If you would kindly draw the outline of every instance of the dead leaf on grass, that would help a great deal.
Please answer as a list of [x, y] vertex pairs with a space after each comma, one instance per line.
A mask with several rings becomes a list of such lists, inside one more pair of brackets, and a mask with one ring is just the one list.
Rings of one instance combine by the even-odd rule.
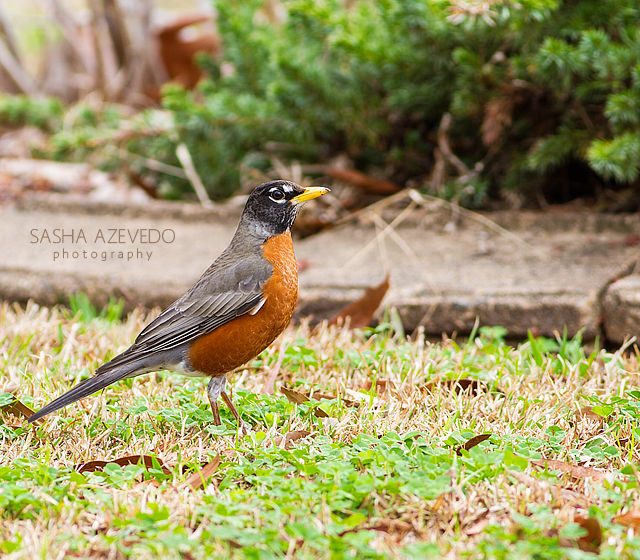
[[640, 510], [633, 510], [624, 514], [617, 516], [613, 518], [613, 522], [620, 525], [633, 529], [637, 533], [640, 529]]
[[576, 522], [584, 529], [587, 531], [587, 534], [578, 539], [578, 546], [582, 551], [593, 552], [598, 552], [600, 546], [602, 542], [602, 530], [599, 521], [593, 517], [588, 517], [584, 518], [576, 518]]
[[409, 532], [413, 531], [413, 526], [408, 522], [398, 519], [375, 519], [367, 523], [343, 531], [338, 535], [343, 536], [347, 534], [362, 531], [370, 531], [372, 530], [386, 533], [396, 537], [400, 540]]
[[80, 473], [102, 471], [107, 464], [117, 464], [121, 466], [142, 464], [147, 469], [154, 468], [154, 460], [165, 475], [170, 475], [171, 471], [166, 467], [164, 465], [160, 459], [146, 455], [131, 455], [108, 461], [100, 460], [91, 461], [81, 464], [75, 466], [75, 470]]
[[[280, 389], [282, 393], [286, 396], [289, 401], [295, 404], [301, 404], [310, 401], [310, 398], [306, 395], [298, 391], [285, 387], [281, 387]], [[320, 408], [316, 407], [313, 412], [317, 417], [322, 418], [328, 418], [329, 416], [325, 411]]]
[[575, 417], [577, 421], [584, 420], [589, 420], [598, 422], [600, 425], [604, 425], [604, 417], [594, 412], [592, 406], [582, 406], [579, 410], [575, 412]]
[[602, 542], [602, 529], [597, 519], [593, 517], [576, 517], [574, 522], [582, 527], [587, 533], [575, 540], [564, 537], [559, 538], [559, 545], [566, 548], [577, 548], [586, 552], [597, 553]]
[[[316, 399], [321, 400], [334, 400], [338, 398], [336, 395], [327, 394], [323, 393], [315, 392], [309, 395]], [[349, 407], [358, 407], [359, 403], [356, 401], [348, 399], [342, 397], [341, 400], [342, 404]]]
[[551, 471], [559, 471], [569, 475], [570, 476], [575, 479], [580, 479], [591, 478], [596, 481], [601, 481], [616, 474], [611, 471], [607, 471], [593, 467], [585, 467], [558, 460], [550, 459], [543, 459], [541, 460], [532, 460], [531, 464], [537, 467]]
[[12, 414], [17, 417], [22, 417], [27, 419], [35, 413], [35, 412], [25, 405], [13, 394], [13, 400], [9, 403], [0, 407], [0, 412], [4, 414]]
[[374, 530], [384, 532], [388, 534], [397, 536], [401, 538], [402, 537], [413, 530], [413, 526], [408, 522], [398, 519], [381, 519], [370, 522], [361, 528], [362, 529]]
[[203, 465], [201, 469], [188, 477], [182, 487], [196, 490], [201, 487], [203, 487], [206, 482], [218, 469], [223, 460], [232, 458], [237, 453], [232, 449], [226, 449], [217, 455], [213, 460]]
[[[315, 392], [307, 394], [290, 388], [283, 385], [280, 390], [287, 398], [291, 402], [295, 404], [301, 404], [310, 401], [310, 396], [317, 400], [333, 400], [337, 398], [336, 396], [322, 393]], [[320, 418], [329, 418], [329, 415], [325, 411], [317, 407], [313, 410], [315, 415]], [[348, 399], [342, 398], [341, 401], [345, 406], [358, 407], [359, 403]]]
[[[375, 390], [376, 394], [384, 394], [391, 390], [396, 388], [395, 384], [391, 380], [385, 379], [378, 379], [375, 383]], [[365, 380], [362, 386], [362, 390], [367, 391], [371, 391], [373, 384], [373, 380]]]
[[365, 328], [370, 324], [374, 316], [389, 288], [389, 276], [388, 273], [383, 282], [376, 286], [367, 288], [363, 296], [345, 307], [340, 311], [329, 321], [328, 325], [333, 325], [344, 322], [348, 316], [350, 319], [350, 328]]
[[207, 480], [216, 472], [222, 462], [222, 454], [218, 454], [213, 460], [208, 463], [200, 470], [189, 476], [183, 485], [184, 488], [189, 488], [192, 490], [196, 490], [204, 485]]
[[471, 438], [464, 444], [456, 448], [456, 454], [460, 456], [463, 449], [468, 451], [482, 442], [490, 438], [492, 434], [490, 433], [486, 433], [484, 434], [480, 434], [475, 436]]
[[508, 471], [509, 476], [513, 478], [517, 481], [537, 491], [546, 492], [551, 492], [555, 499], [584, 507], [588, 507], [589, 503], [588, 497], [584, 494], [563, 487], [559, 485], [550, 483], [549, 481], [538, 478], [519, 471]]
[[289, 431], [284, 437], [275, 438], [274, 442], [276, 446], [281, 447], [285, 449], [290, 449], [293, 445], [293, 443], [310, 435], [311, 432], [304, 430]]
[[489, 511], [490, 510], [486, 509], [477, 516], [474, 520], [464, 527], [464, 534], [468, 537], [478, 535], [484, 532], [487, 527], [493, 522], [489, 517]]

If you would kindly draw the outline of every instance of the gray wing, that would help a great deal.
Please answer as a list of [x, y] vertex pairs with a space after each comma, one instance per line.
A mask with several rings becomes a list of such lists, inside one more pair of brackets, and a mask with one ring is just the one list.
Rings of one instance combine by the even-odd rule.
[[180, 347], [192, 340], [215, 329], [236, 317], [249, 312], [263, 301], [262, 288], [272, 272], [272, 266], [263, 259], [248, 257], [238, 259], [223, 253], [184, 296], [177, 300], [144, 329], [130, 348], [99, 368], [94, 376], [80, 383], [47, 405], [28, 419], [31, 423], [63, 407], [124, 378], [134, 376], [167, 363], [167, 359], [180, 355]]
[[215, 329], [237, 317], [248, 313], [261, 303], [263, 299], [262, 289], [272, 272], [272, 265], [263, 259], [246, 258], [234, 263], [225, 262], [225, 259], [218, 259], [189, 291], [166, 309], [140, 333], [130, 348], [99, 368], [95, 374], [101, 374], [128, 363], [135, 362], [155, 354], [173, 350]]

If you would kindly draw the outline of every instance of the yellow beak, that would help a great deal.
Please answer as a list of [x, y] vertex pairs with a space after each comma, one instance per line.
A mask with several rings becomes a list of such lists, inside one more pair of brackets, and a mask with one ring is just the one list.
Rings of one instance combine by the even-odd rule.
[[291, 204], [298, 204], [316, 198], [325, 194], [331, 190], [327, 188], [319, 186], [310, 186], [305, 188], [304, 192], [298, 195], [291, 199]]

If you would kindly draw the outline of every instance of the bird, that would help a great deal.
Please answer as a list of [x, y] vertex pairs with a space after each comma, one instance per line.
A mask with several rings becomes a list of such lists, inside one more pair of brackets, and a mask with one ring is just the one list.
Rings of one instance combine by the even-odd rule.
[[298, 274], [291, 233], [291, 228], [303, 204], [328, 192], [328, 188], [320, 186], [303, 187], [291, 181], [275, 180], [257, 186], [248, 197], [236, 230], [228, 246], [187, 292], [166, 308], [143, 329], [129, 348], [98, 368], [93, 376], [81, 382], [28, 418], [31, 423], [121, 380], [160, 370], [172, 370], [190, 376], [210, 377], [207, 392], [215, 425], [221, 425], [217, 399], [221, 397], [244, 432], [247, 428], [225, 390], [227, 374], [257, 356], [281, 334], [291, 319], [298, 298]]

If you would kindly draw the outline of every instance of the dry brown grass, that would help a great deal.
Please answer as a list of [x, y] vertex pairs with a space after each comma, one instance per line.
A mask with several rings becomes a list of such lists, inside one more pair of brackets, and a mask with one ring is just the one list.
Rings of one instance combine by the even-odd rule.
[[[496, 542], [519, 557], [552, 557], [553, 547], [577, 542], [557, 535], [557, 531], [578, 517], [595, 516], [607, 535], [601, 547], [609, 556], [638, 552], [625, 538], [625, 529], [611, 521], [618, 512], [640, 510], [640, 500], [635, 489], [635, 467], [638, 463], [636, 399], [628, 393], [640, 387], [637, 348], [576, 358], [550, 353], [537, 365], [526, 345], [516, 350], [486, 337], [459, 346], [449, 339], [433, 345], [419, 336], [412, 342], [391, 339], [386, 332], [367, 338], [346, 329], [321, 327], [314, 332], [304, 325], [289, 331], [248, 368], [231, 375], [231, 385], [253, 430], [246, 440], [239, 440], [228, 414], [222, 432], [212, 429], [202, 381], [174, 375], [153, 375], [117, 384], [48, 418], [37, 428], [5, 430], [0, 446], [3, 487], [32, 493], [43, 506], [17, 508], [0, 489], [0, 542], [22, 540], [15, 551], [5, 548], [9, 558], [119, 557], [197, 557], [254, 554], [236, 538], [217, 538], [210, 533], [213, 522], [202, 509], [202, 504], [232, 503], [264, 498], [257, 482], [247, 483], [234, 471], [233, 492], [216, 489], [227, 471], [267, 456], [275, 473], [282, 467], [274, 455], [287, 432], [304, 429], [312, 434], [293, 443], [291, 450], [309, 450], [321, 436], [348, 455], [365, 433], [384, 442], [385, 434], [417, 431], [431, 454], [448, 464], [444, 472], [449, 481], [447, 489], [428, 499], [418, 491], [391, 492], [381, 482], [357, 508], [365, 516], [355, 527], [335, 538], [350, 539], [364, 533], [366, 543], [349, 544], [353, 553], [396, 557], [412, 543], [435, 543], [443, 555], [500, 556]], [[131, 342], [148, 317], [138, 310], [121, 323], [76, 320], [61, 308], [0, 306], [2, 388], [16, 389], [20, 400], [38, 409]], [[65, 498], [51, 488], [79, 464], [96, 459], [109, 459], [136, 454], [156, 455], [172, 471], [170, 479], [159, 482], [138, 476], [130, 482], [96, 478], [70, 485]], [[279, 368], [276, 383], [331, 394], [361, 403], [356, 407], [333, 402], [324, 406], [330, 417], [322, 419], [289, 404], [278, 393], [255, 404], [244, 391], [260, 394], [272, 368]], [[300, 511], [289, 515], [290, 522], [304, 523], [326, 535], [340, 519], [356, 512], [351, 505], [339, 513], [320, 487], [315, 498], [289, 497], [300, 500]], [[312, 539], [293, 538], [286, 529], [269, 527], [267, 513], [255, 511], [253, 521], [243, 520], [236, 528], [238, 535], [255, 530], [287, 544], [281, 555], [328, 558], [330, 551], [315, 548]], [[156, 503], [168, 509], [170, 534], [183, 534], [185, 545], [151, 544], [155, 537], [121, 527], [120, 522], [152, 511]], [[226, 450], [231, 450], [211, 483], [196, 491], [186, 488], [187, 469], [210, 460]], [[16, 473], [25, 457], [30, 465], [49, 465], [58, 471], [50, 477], [20, 478]], [[568, 472], [558, 475], [544, 474], [529, 461], [540, 457], [564, 461]], [[481, 433], [493, 434], [490, 440], [458, 457], [455, 443]], [[607, 402], [613, 407], [605, 422], [582, 407]], [[467, 391], [458, 390], [447, 379], [478, 379]], [[297, 470], [286, 478], [299, 476], [311, 486], [318, 479]], [[413, 463], [391, 467], [401, 479], [403, 470], [421, 468]], [[0, 418], [9, 426], [22, 425], [23, 421], [6, 414]], [[267, 489], [277, 474], [261, 472]], [[363, 391], [376, 380], [381, 380], [378, 393]], [[519, 515], [526, 516], [536, 527], [527, 529]], [[150, 412], [130, 413], [144, 403]], [[628, 476], [614, 474], [627, 465]], [[296, 349], [302, 338], [304, 352]], [[571, 470], [582, 464], [586, 471]]]

